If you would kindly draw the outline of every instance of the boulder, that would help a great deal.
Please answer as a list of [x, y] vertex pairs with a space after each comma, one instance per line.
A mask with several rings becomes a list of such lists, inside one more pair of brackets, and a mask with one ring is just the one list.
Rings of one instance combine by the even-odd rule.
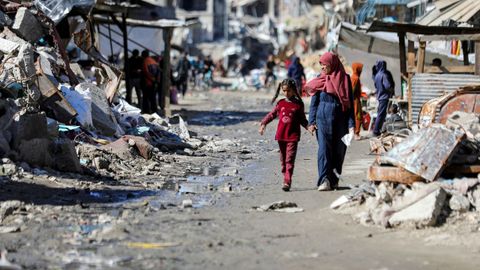
[[447, 194], [442, 188], [438, 188], [430, 192], [429, 191], [425, 197], [423, 194], [410, 205], [403, 208], [403, 209], [392, 214], [388, 221], [390, 225], [395, 226], [404, 223], [412, 223], [419, 227], [428, 226], [432, 226], [436, 225], [438, 217], [440, 214], [445, 203]]

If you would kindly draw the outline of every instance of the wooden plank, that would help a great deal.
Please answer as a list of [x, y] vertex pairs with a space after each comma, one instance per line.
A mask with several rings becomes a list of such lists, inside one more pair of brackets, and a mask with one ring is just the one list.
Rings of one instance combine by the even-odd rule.
[[480, 34], [480, 28], [468, 27], [459, 27], [437, 26], [429, 26], [414, 24], [398, 23], [394, 23], [378, 21], [373, 21], [369, 28], [366, 32], [394, 32], [398, 33], [401, 32], [419, 34], [430, 35], [434, 35], [439, 33], [443, 33], [445, 35], [457, 35], [476, 34]]
[[417, 65], [417, 72], [420, 73], [424, 73], [425, 60], [426, 42], [420, 42], [420, 46], [418, 50]]
[[415, 182], [424, 180], [423, 178], [410, 172], [405, 170], [405, 169], [393, 166], [382, 166], [377, 163], [373, 163], [369, 168], [367, 175], [367, 179], [370, 181], [377, 181], [399, 183], [409, 185], [413, 184]]
[[424, 42], [431, 41], [445, 41], [460, 40], [464, 40], [469, 41], [467, 40], [476, 41], [480, 41], [480, 34], [469, 34], [465, 35], [417, 35], [416, 37], [412, 37], [415, 35], [410, 35], [410, 37], [417, 39], [414, 41], [420, 41], [418, 42], [426, 41]]
[[449, 173], [468, 174], [476, 174], [480, 173], [480, 165], [452, 165], [454, 166], [450, 166], [445, 169], [445, 173]]
[[462, 73], [460, 74], [467, 73], [471, 73], [471, 74], [475, 73], [475, 67], [474, 65], [471, 65], [467, 66], [443, 66], [439, 67], [435, 66], [428, 66], [424, 67], [424, 72], [427, 73]]
[[463, 58], [464, 62], [464, 66], [468, 66], [469, 65], [469, 61], [468, 54], [469, 56], [468, 46], [468, 42], [466, 40], [462, 40], [461, 42], [462, 46]]
[[402, 76], [407, 74], [407, 63], [406, 54], [405, 37], [405, 33], [398, 33], [399, 43], [399, 48], [400, 64], [400, 68]]

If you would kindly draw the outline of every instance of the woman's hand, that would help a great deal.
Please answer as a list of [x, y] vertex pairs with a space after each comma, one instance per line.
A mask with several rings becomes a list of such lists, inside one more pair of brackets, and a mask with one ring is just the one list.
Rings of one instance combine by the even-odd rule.
[[308, 130], [312, 135], [312, 136], [314, 135], [316, 130], [317, 130], [317, 128], [316, 124], [311, 124], [313, 125], [309, 125], [307, 129], [308, 129]]
[[266, 125], [262, 124], [261, 123], [259, 130], [260, 135], [263, 135], [266, 127]]

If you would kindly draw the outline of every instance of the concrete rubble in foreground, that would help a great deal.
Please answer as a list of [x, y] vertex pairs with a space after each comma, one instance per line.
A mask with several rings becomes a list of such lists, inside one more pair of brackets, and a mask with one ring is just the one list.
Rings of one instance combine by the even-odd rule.
[[480, 175], [478, 171], [480, 152], [480, 121], [479, 116], [473, 113], [453, 112], [445, 125], [439, 124], [433, 124], [408, 135], [402, 134], [398, 136], [390, 134], [385, 135], [378, 139], [374, 139], [371, 145], [372, 151], [379, 151], [379, 143], [387, 147], [382, 150], [368, 172], [369, 181], [360, 186], [354, 187], [350, 193], [339, 198], [331, 204], [331, 208], [352, 214], [355, 220], [365, 225], [374, 225], [386, 227], [409, 226], [420, 228], [431, 226], [440, 226], [450, 218], [472, 211], [480, 212]]

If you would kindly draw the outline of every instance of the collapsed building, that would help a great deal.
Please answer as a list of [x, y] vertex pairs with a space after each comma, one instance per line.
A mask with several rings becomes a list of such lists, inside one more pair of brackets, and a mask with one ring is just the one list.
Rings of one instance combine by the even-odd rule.
[[[99, 8], [114, 10], [116, 5], [94, 3], [96, 1], [78, 1], [74, 3], [67, 1], [37, 1], [31, 2], [1, 1], [0, 13], [0, 120], [2, 127], [0, 134], [0, 153], [2, 157], [2, 175], [9, 175], [16, 172], [8, 169], [13, 161], [26, 167], [43, 167], [61, 171], [79, 173], [96, 173], [110, 175], [118, 170], [119, 160], [150, 159], [162, 151], [168, 152], [199, 147], [203, 142], [192, 137], [182, 117], [163, 118], [156, 114], [142, 115], [140, 109], [132, 106], [119, 97], [118, 92], [124, 74], [118, 66], [113, 65], [103, 57], [95, 46], [96, 42], [92, 22], [88, 16], [95, 9]], [[93, 68], [86, 70], [68, 58], [65, 47], [71, 41], [93, 61]], [[176, 22], [162, 22], [155, 23], [172, 30]], [[132, 168], [127, 166], [126, 172], [132, 172]], [[141, 24], [131, 20], [125, 22]], [[85, 75], [92, 70], [92, 76]]]

